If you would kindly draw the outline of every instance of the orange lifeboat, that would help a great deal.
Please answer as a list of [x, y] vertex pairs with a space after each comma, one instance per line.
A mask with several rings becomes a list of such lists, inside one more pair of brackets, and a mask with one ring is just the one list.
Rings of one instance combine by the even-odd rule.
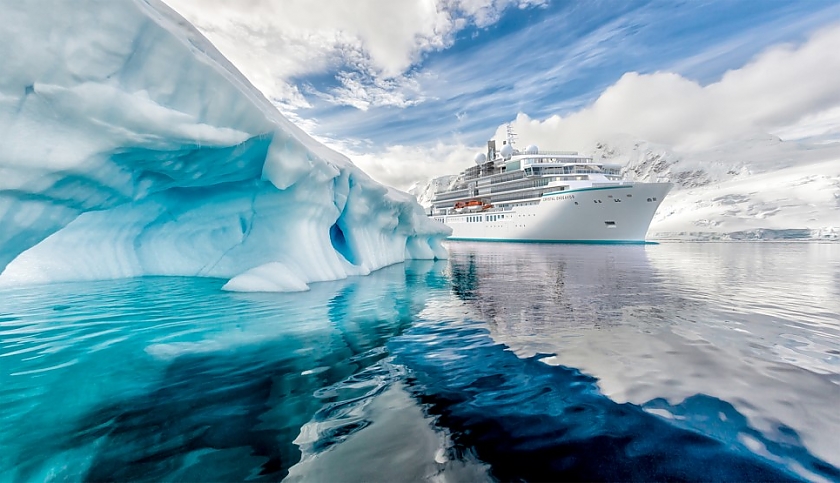
[[484, 204], [480, 200], [474, 199], [466, 202], [464, 207], [464, 211], [473, 212], [481, 211]]

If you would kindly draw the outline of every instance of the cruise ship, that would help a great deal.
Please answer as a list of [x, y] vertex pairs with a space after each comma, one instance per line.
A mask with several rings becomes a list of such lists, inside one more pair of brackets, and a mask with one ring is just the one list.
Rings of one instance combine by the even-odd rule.
[[625, 243], [643, 243], [650, 223], [659, 205], [672, 187], [671, 183], [643, 183], [623, 180], [618, 165], [595, 161], [590, 157], [571, 151], [540, 151], [534, 144], [521, 151], [513, 146], [511, 132], [497, 152], [495, 141], [488, 142], [487, 154], [477, 153], [474, 165], [466, 170], [449, 186], [443, 187], [433, 195], [430, 216], [454, 229], [450, 239], [457, 240]]

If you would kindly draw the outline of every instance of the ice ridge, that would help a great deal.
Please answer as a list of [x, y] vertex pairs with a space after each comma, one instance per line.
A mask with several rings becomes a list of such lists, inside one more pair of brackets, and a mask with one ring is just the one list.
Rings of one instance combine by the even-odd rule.
[[378, 184], [341, 155], [315, 141], [289, 121], [192, 26], [159, 0], [95, 0], [83, 9], [66, 2], [36, 0], [0, 4], [5, 26], [0, 47], [4, 75], [0, 77], [0, 285], [161, 275], [228, 277], [230, 290], [302, 290], [311, 282], [361, 275], [408, 258], [443, 258], [447, 253], [440, 243], [449, 229], [429, 219], [411, 196]]

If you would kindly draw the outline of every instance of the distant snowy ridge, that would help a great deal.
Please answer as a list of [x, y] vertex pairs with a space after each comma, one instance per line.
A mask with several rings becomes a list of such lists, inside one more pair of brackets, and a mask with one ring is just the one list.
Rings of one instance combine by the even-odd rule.
[[592, 152], [595, 157], [612, 160], [623, 166], [626, 178], [641, 181], [669, 181], [676, 184], [657, 212], [648, 233], [648, 239], [713, 240], [840, 240], [840, 144], [810, 144], [795, 142], [785, 142], [774, 136], [768, 136], [733, 142], [703, 151], [684, 153], [676, 152], [664, 146], [622, 138], [599, 143]]
[[424, 183], [416, 182], [409, 188], [408, 193], [414, 196], [419, 204], [426, 208], [431, 206], [433, 197], [437, 191], [442, 191], [450, 188], [460, 179], [460, 175], [446, 175], [434, 178]]
[[0, 91], [0, 285], [158, 275], [228, 277], [230, 290], [302, 290], [311, 282], [362, 274], [405, 259], [446, 257], [440, 242], [449, 232], [445, 226], [429, 220], [411, 196], [378, 184], [341, 155], [319, 144], [283, 117], [201, 34], [159, 0], [94, 0], [84, 6], [53, 0], [1, 3], [4, 26], [0, 50], [3, 66]]
[[[677, 152], [667, 146], [658, 145], [626, 136], [616, 136], [595, 144], [587, 153], [598, 159], [608, 160], [622, 166], [626, 179], [649, 182], [671, 181], [675, 186], [658, 210], [648, 232], [648, 240], [840, 240], [840, 144], [809, 144], [798, 142], [785, 142], [774, 136], [767, 136], [733, 142], [703, 151]], [[421, 204], [428, 207], [436, 189], [448, 187], [458, 176], [444, 176], [410, 189]]]

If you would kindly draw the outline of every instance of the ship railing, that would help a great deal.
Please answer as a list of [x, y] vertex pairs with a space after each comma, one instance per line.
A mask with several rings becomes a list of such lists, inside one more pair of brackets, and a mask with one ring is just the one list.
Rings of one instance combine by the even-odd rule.
[[440, 193], [436, 193], [432, 200], [434, 202], [454, 200], [461, 198], [467, 197], [469, 193], [469, 188], [463, 188], [465, 189], [454, 190]]
[[549, 164], [572, 165], [591, 164], [595, 164], [592, 157], [579, 157], [572, 159], [546, 158], [534, 157], [527, 157], [522, 160], [527, 162], [524, 164]]
[[541, 150], [536, 154], [529, 154], [523, 151], [519, 151], [515, 153], [516, 155], [527, 156], [543, 156], [547, 155], [560, 156], [580, 156], [579, 152], [575, 151], [559, 151]]

